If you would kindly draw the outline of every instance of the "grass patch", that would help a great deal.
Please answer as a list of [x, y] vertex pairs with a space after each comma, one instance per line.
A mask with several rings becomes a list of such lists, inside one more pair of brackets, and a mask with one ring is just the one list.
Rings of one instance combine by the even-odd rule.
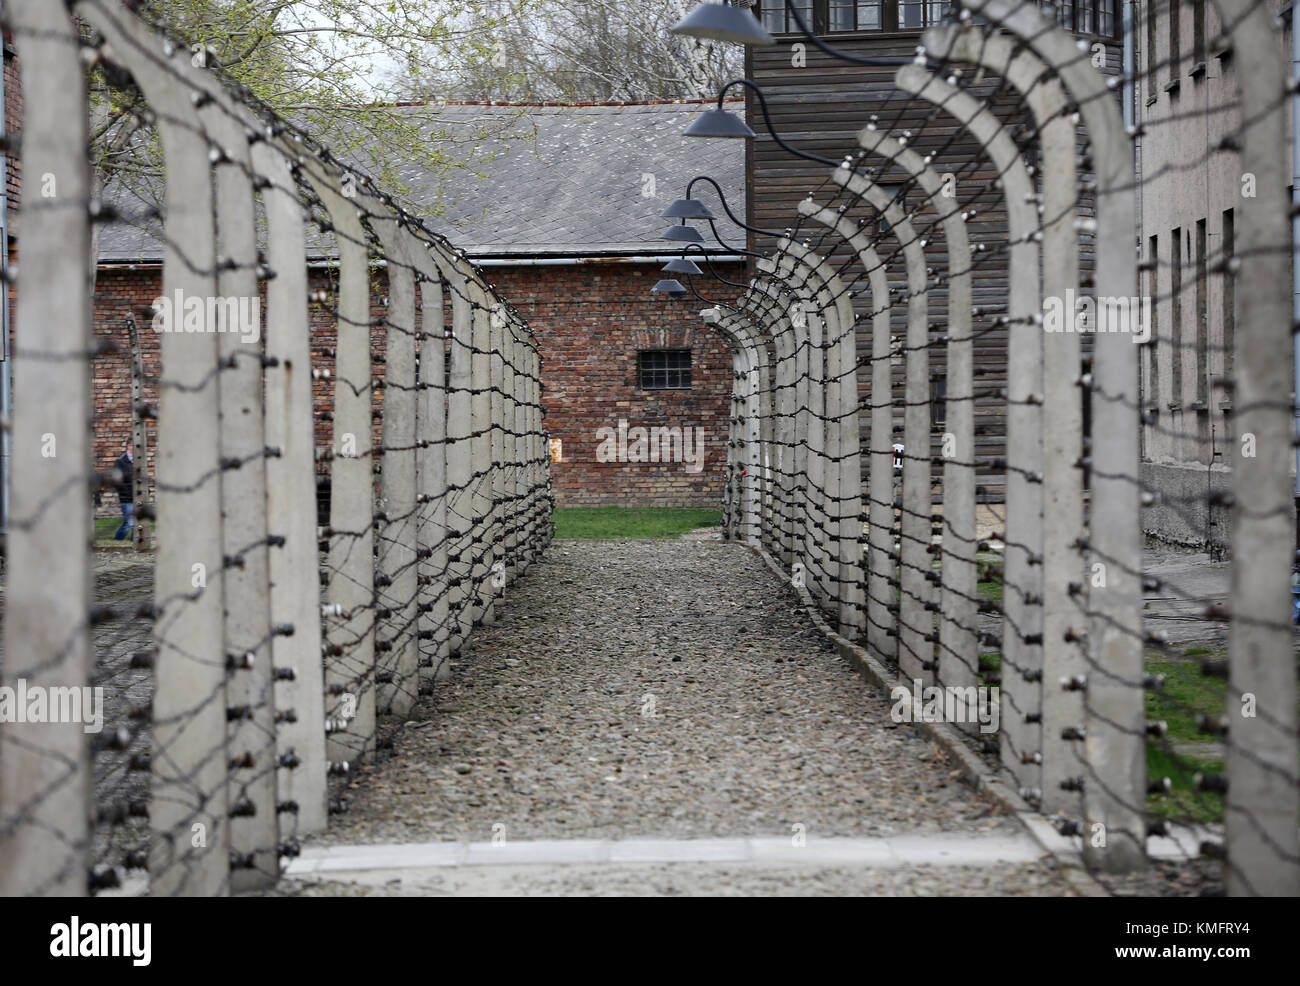
[[[1196, 724], [1197, 715], [1221, 716], [1225, 713], [1226, 683], [1222, 678], [1201, 674], [1200, 660], [1188, 660], [1149, 650], [1145, 656], [1146, 673], [1165, 675], [1162, 688], [1147, 690], [1145, 699], [1147, 721], [1164, 720], [1168, 726], [1164, 739], [1149, 739], [1146, 745], [1148, 778], [1169, 777], [1172, 787], [1171, 793], [1148, 793], [1147, 807], [1155, 816], [1176, 820], [1220, 823], [1223, 819], [1223, 798], [1218, 793], [1197, 791], [1194, 782], [1195, 773], [1220, 774], [1224, 766], [1222, 757], [1199, 757], [1186, 752], [1176, 752], [1168, 748], [1172, 743], [1211, 743], [1216, 737], [1197, 731]], [[1212, 654], [1211, 648], [1197, 647], [1188, 649], [1187, 656]]]
[[564, 508], [553, 511], [557, 539], [635, 539], [675, 537], [697, 528], [717, 526], [721, 523], [721, 511], [716, 509], [692, 509], [602, 507], [598, 508]]
[[[1226, 714], [1226, 680], [1201, 674], [1199, 662], [1174, 660], [1148, 652], [1145, 666], [1148, 673], [1166, 675], [1163, 687], [1146, 691], [1146, 715], [1148, 720], [1166, 720], [1168, 727], [1167, 739], [1174, 742], [1209, 741], [1215, 737], [1196, 731], [1195, 721], [1198, 714], [1217, 717]], [[1200, 649], [1204, 653], [1209, 653], [1208, 649]]]
[[[1195, 773], [1223, 774], [1224, 758], [1215, 752], [1223, 747], [1212, 745], [1221, 738], [1196, 730], [1197, 716], [1222, 717], [1226, 712], [1227, 681], [1201, 672], [1201, 657], [1224, 658], [1227, 653], [1222, 647], [1194, 646], [1175, 656], [1153, 651], [1146, 652], [1145, 667], [1148, 673], [1165, 675], [1165, 682], [1161, 688], [1146, 691], [1146, 713], [1147, 721], [1164, 720], [1167, 726], [1166, 737], [1147, 741], [1148, 778], [1169, 777], [1173, 789], [1167, 794], [1148, 794], [1148, 810], [1160, 817], [1201, 822], [1223, 822], [1223, 797], [1216, 793], [1197, 790], [1194, 784]], [[1195, 747], [1184, 747], [1182, 752], [1170, 749], [1171, 744], [1205, 744], [1199, 756]]]
[[1173, 755], [1149, 741], [1146, 748], [1148, 778], [1169, 777], [1172, 790], [1168, 793], [1148, 794], [1147, 809], [1157, 816], [1173, 820], [1193, 820], [1199, 822], [1223, 822], [1223, 798], [1219, 793], [1198, 791], [1194, 786], [1194, 774], [1199, 771], [1208, 774], [1222, 774], [1224, 767], [1223, 758], [1200, 758], [1183, 755]]

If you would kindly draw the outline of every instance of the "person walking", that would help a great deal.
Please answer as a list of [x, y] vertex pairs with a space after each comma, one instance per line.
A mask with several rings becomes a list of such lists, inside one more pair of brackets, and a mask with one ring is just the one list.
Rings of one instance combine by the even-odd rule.
[[115, 488], [120, 500], [123, 522], [114, 535], [115, 541], [130, 538], [134, 528], [134, 506], [133, 502], [134, 482], [134, 471], [132, 450], [129, 444], [124, 453], [115, 461], [114, 466], [118, 471], [120, 479]]

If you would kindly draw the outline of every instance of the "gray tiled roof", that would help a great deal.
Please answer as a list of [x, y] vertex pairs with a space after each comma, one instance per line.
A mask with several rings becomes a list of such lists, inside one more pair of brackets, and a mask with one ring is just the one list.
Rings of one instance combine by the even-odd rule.
[[[697, 103], [607, 105], [517, 106], [464, 105], [396, 107], [393, 112], [427, 115], [439, 127], [515, 121], [505, 129], [534, 136], [499, 141], [503, 153], [473, 166], [474, 173], [460, 168], [443, 177], [412, 165], [399, 175], [411, 190], [401, 198], [412, 203], [441, 196], [443, 213], [430, 224], [471, 256], [540, 257], [558, 255], [594, 256], [680, 253], [680, 247], [657, 238], [668, 223], [657, 216], [674, 199], [682, 196], [691, 177], [707, 173], [721, 184], [736, 215], [744, 219], [744, 141], [685, 138], [680, 134], [703, 107]], [[147, 229], [120, 222], [103, 227], [99, 255], [104, 262], [160, 260], [161, 244]], [[701, 182], [693, 192], [719, 214], [718, 231], [728, 244], [744, 246], [744, 233], [725, 218], [712, 188]], [[139, 215], [145, 207], [132, 192], [121, 189], [111, 196], [123, 214]]]

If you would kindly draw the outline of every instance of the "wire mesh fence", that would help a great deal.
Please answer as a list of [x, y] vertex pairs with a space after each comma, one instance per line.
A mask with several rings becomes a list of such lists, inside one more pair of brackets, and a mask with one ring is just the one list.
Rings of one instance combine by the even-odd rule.
[[[10, 269], [18, 301], [12, 422], [15, 475], [6, 557], [3, 698], [9, 701], [0, 741], [0, 886], [8, 894], [82, 894], [134, 882], [156, 895], [225, 893], [270, 887], [301, 837], [324, 828], [331, 805], [326, 777], [347, 774], [374, 756], [380, 717], [404, 715], [434, 684], [476, 626], [491, 621], [508, 585], [549, 542], [551, 498], [538, 349], [529, 327], [465, 256], [374, 185], [184, 44], [115, 0], [54, 4], [16, 0], [4, 8], [20, 56], [25, 99], [22, 276]], [[90, 492], [121, 479], [91, 470], [92, 368], [110, 347], [91, 337], [91, 224], [150, 224], [166, 247], [161, 294], [149, 317], [161, 343], [159, 377], [142, 383], [140, 417], [155, 419], [154, 502], [142, 504], [140, 521], [156, 523], [152, 565], [123, 565], [106, 576], [92, 572]], [[127, 216], [91, 196], [84, 72], [88, 64], [132, 81], [144, 97], [136, 110], [160, 136], [167, 180], [160, 208]], [[308, 280], [307, 241], [334, 258], [324, 287]], [[326, 487], [329, 514], [318, 524], [318, 479]]]
[[[785, 231], [749, 227], [759, 258], [742, 295], [701, 313], [737, 347], [728, 528], [766, 551], [817, 604], [848, 646], [889, 669], [899, 719], [952, 724], [1018, 797], [1049, 816], [1099, 873], [1139, 872], [1158, 848], [1221, 859], [1228, 893], [1274, 895], [1300, 890], [1296, 653], [1291, 600], [1295, 556], [1292, 238], [1287, 111], [1294, 97], [1274, 8], [1259, 0], [1193, 6], [1195, 51], [1179, 53], [1178, 5], [1125, 5], [1133, 59], [1071, 19], [1070, 5], [964, 0], [924, 30], [912, 56], [862, 58], [794, 33], [793, 65], [816, 44], [826, 66], [855, 61], [876, 73], [855, 145], [826, 156], [786, 144], [828, 146], [816, 123], [777, 135], [761, 87], [749, 118], [783, 149], [816, 165]], [[795, 4], [782, 19], [763, 6], [775, 30], [794, 32]], [[1145, 107], [1126, 124], [1125, 100]]]

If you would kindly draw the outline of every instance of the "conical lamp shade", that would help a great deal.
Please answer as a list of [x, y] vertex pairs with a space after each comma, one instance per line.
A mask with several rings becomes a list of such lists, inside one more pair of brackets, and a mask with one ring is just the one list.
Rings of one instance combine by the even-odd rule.
[[711, 2], [701, 4], [671, 28], [670, 32], [687, 36], [748, 45], [766, 46], [775, 44], [775, 40], [748, 10], [727, 4]]
[[679, 257], [675, 260], [670, 260], [659, 269], [667, 272], [670, 274], [700, 274], [704, 273], [698, 264], [693, 260], [689, 260], [685, 257]]
[[701, 113], [684, 132], [684, 136], [722, 138], [752, 138], [756, 136], [754, 131], [740, 118], [724, 110], [714, 109]]
[[682, 242], [701, 243], [705, 242], [704, 238], [694, 227], [682, 225], [670, 226], [659, 238], [665, 240]]
[[665, 279], [657, 282], [651, 289], [652, 293], [664, 293], [670, 296], [678, 296], [687, 294], [685, 287], [678, 281], [674, 279]]
[[682, 218], [689, 219], [714, 219], [715, 217], [704, 203], [698, 200], [688, 199], [677, 199], [666, 209], [660, 213], [660, 218], [678, 219]]

